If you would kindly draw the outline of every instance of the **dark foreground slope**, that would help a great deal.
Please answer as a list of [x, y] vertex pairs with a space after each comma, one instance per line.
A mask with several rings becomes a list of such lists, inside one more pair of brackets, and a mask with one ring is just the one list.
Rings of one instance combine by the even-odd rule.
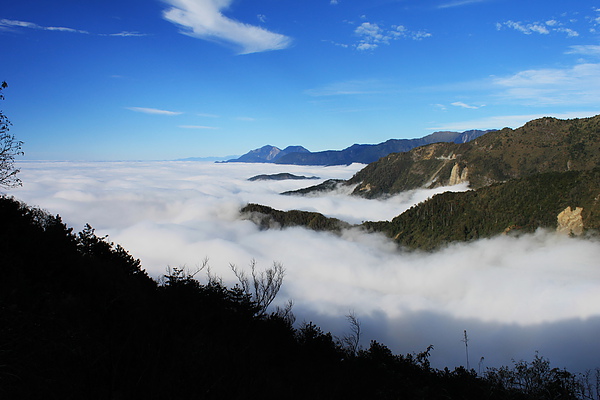
[[561, 172], [573, 170], [588, 170], [600, 165], [600, 115], [591, 118], [567, 120], [561, 120], [554, 118], [543, 118], [531, 121], [522, 127], [514, 130], [508, 128], [498, 131], [488, 133], [470, 142], [461, 144], [447, 143], [437, 143], [417, 148], [409, 152], [391, 154], [367, 166], [348, 181], [347, 184], [356, 185], [355, 194], [370, 198], [422, 187], [434, 187], [450, 185], [467, 180], [474, 189], [494, 183], [550, 171]]
[[[440, 371], [431, 368], [428, 359], [430, 348], [416, 355], [394, 355], [387, 347], [374, 341], [364, 350], [358, 349], [354, 340], [338, 341], [311, 323], [294, 328], [289, 312], [265, 313], [251, 295], [239, 287], [227, 288], [215, 276], [202, 283], [181, 269], [172, 269], [159, 284], [148, 277], [141, 268], [140, 263], [124, 250], [95, 235], [90, 226], [76, 236], [57, 218], [8, 198], [0, 197], [0, 250], [2, 255], [0, 287], [0, 398], [7, 399], [395, 399], [581, 399], [582, 382], [568, 372], [551, 368], [546, 360], [537, 357], [530, 363], [518, 363], [514, 369], [489, 370], [484, 378], [462, 369]], [[519, 384], [526, 379], [534, 379], [527, 387]]]

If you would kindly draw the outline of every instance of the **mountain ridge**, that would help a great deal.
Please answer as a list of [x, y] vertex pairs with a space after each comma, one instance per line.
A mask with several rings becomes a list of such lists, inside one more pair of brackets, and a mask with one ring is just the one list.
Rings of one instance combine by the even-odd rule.
[[370, 198], [398, 193], [407, 190], [425, 187], [432, 188], [468, 181], [473, 189], [496, 183], [544, 172], [560, 172], [574, 170], [588, 170], [600, 165], [600, 115], [589, 118], [564, 120], [548, 117], [533, 120], [518, 129], [506, 128], [488, 133], [466, 143], [436, 143], [416, 148], [408, 152], [391, 154], [368, 165], [345, 183], [349, 185], [357, 184], [354, 194]]
[[[296, 210], [282, 211], [256, 204], [248, 204], [240, 210], [242, 218], [251, 220], [262, 229], [283, 229], [294, 226], [300, 226], [317, 231], [327, 231], [339, 234], [343, 229], [360, 228], [368, 232], [382, 233], [404, 249], [432, 251], [455, 242], [466, 242], [506, 234], [532, 233], [541, 228], [576, 236], [585, 235], [589, 237], [600, 231], [600, 167], [590, 170], [541, 173], [464, 192], [446, 192], [438, 194], [414, 206], [388, 221], [366, 221], [356, 226], [319, 213]], [[574, 224], [564, 223], [569, 218], [576, 220]]]
[[392, 139], [376, 144], [354, 144], [342, 150], [329, 150], [317, 152], [312, 152], [301, 146], [288, 146], [283, 150], [271, 145], [267, 145], [249, 152], [236, 159], [229, 160], [225, 162], [273, 163], [291, 165], [348, 165], [354, 163], [368, 164], [391, 153], [408, 151], [416, 147], [431, 143], [442, 142], [465, 143], [494, 130], [469, 130], [464, 132], [444, 131], [438, 131], [421, 138], [411, 139]]
[[235, 159], [223, 161], [228, 163], [231, 162], [262, 163], [268, 163], [275, 162], [277, 159], [290, 153], [302, 153], [310, 151], [301, 146], [289, 146], [282, 150], [277, 147], [270, 145], [266, 145], [262, 147], [252, 150], [245, 154]]
[[[469, 182], [472, 189], [465, 192], [448, 192], [436, 195], [397, 216], [390, 221], [367, 221], [360, 226], [370, 231], [383, 233], [405, 248], [431, 250], [453, 242], [469, 241], [510, 232], [533, 232], [539, 228], [559, 230], [576, 235], [600, 231], [600, 115], [591, 118], [564, 120], [548, 117], [533, 120], [519, 128], [490, 132], [470, 142], [462, 143], [434, 143], [416, 148], [408, 152], [391, 154], [365, 167], [348, 180], [328, 180], [318, 185], [281, 194], [290, 195], [302, 195], [324, 193], [343, 186], [354, 186], [353, 195], [371, 198], [393, 195], [407, 190], [425, 187], [431, 188]], [[271, 214], [261, 219], [263, 228], [267, 221], [276, 220], [283, 226], [300, 225], [312, 228], [308, 222], [319, 221], [319, 227], [339, 226], [337, 221], [312, 214], [300, 214], [288, 215], [255, 207], [251, 211]]]

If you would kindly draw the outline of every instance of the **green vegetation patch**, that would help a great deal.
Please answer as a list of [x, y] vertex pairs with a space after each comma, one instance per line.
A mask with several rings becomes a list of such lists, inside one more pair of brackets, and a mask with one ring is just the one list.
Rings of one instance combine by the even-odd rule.
[[362, 225], [370, 231], [383, 232], [403, 246], [429, 250], [456, 241], [467, 241], [489, 237], [511, 231], [522, 232], [532, 232], [539, 228], [557, 229], [557, 215], [568, 207], [583, 207], [582, 217], [585, 230], [598, 230], [600, 226], [600, 168], [591, 171], [549, 172], [465, 192], [448, 192], [436, 195], [426, 201], [414, 206], [391, 221], [366, 222]]
[[302, 226], [317, 231], [321, 231], [340, 232], [342, 229], [351, 227], [351, 225], [345, 222], [335, 218], [329, 218], [320, 213], [295, 210], [285, 211], [276, 210], [267, 206], [256, 204], [249, 204], [241, 209], [242, 215], [254, 222], [263, 229], [292, 227], [297, 226]]

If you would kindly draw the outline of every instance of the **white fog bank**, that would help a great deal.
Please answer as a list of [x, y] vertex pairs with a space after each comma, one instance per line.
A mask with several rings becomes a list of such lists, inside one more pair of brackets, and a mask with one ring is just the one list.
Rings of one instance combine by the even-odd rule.
[[[250, 201], [284, 210], [295, 209], [315, 211], [353, 223], [369, 220], [388, 220], [438, 191], [419, 190], [381, 200], [367, 200], [340, 193], [318, 197], [280, 196], [280, 192], [314, 185], [326, 179], [347, 179], [364, 166], [307, 167], [263, 164], [220, 164], [188, 162], [28, 162], [21, 165], [24, 186], [9, 193], [29, 204], [60, 215], [66, 223], [79, 231], [88, 222], [102, 235], [107, 234], [136, 257], [153, 277], [161, 276], [167, 266], [186, 266], [193, 269], [208, 256], [212, 272], [223, 277], [226, 283], [234, 283], [229, 263], [244, 267], [254, 258], [264, 269], [277, 260], [285, 265], [286, 275], [279, 302], [294, 299], [294, 310], [299, 322], [311, 320], [339, 337], [349, 330], [343, 316], [352, 310], [363, 323], [363, 347], [373, 338], [402, 353], [420, 351], [433, 343], [432, 361], [436, 367], [465, 365], [465, 356], [462, 332], [466, 329], [470, 336], [471, 367], [477, 368], [480, 357], [485, 357], [484, 367], [510, 363], [512, 359], [531, 358], [537, 349], [556, 366], [578, 371], [600, 366], [600, 346], [597, 341], [600, 323], [600, 246], [598, 242], [559, 236], [544, 231], [518, 238], [501, 237], [464, 244], [457, 244], [433, 253], [403, 252], [381, 235], [368, 235], [356, 230], [345, 231], [342, 236], [299, 229], [260, 231], [252, 222], [239, 219], [238, 209]], [[318, 177], [322, 180], [272, 181], [247, 182], [251, 176], [279, 172]], [[463, 185], [452, 190], [466, 190]]]

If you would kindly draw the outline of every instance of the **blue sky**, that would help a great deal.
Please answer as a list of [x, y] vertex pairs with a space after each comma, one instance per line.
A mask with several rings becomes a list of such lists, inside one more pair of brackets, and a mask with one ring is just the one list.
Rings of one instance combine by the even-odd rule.
[[600, 113], [600, 1], [427, 0], [260, 0], [122, 0], [56, 1], [27, 0], [3, 4], [0, 14], [0, 47], [4, 50], [0, 78], [10, 84], [0, 107], [13, 123], [11, 132], [24, 142], [25, 159], [74, 160], [168, 159], [239, 154], [269, 143], [276, 146], [302, 145], [313, 151], [344, 148], [355, 143], [377, 143], [392, 138], [418, 138], [437, 130], [457, 130], [516, 127], [538, 116], [585, 117]]

